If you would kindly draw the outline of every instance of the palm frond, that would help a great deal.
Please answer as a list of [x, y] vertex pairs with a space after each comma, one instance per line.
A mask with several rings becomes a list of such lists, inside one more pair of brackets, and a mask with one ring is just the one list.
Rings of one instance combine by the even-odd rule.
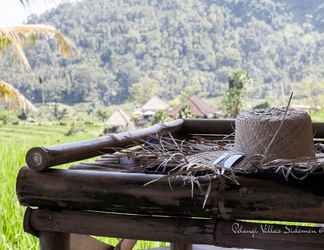
[[37, 111], [36, 107], [25, 97], [15, 88], [10, 84], [4, 81], [0, 80], [0, 103], [3, 103], [12, 109], [21, 109], [31, 111]]
[[27, 6], [25, 5], [29, 4], [29, 0], [19, 0], [19, 1], [23, 6]]
[[22, 63], [29, 69], [30, 69], [29, 63], [22, 49], [22, 45], [30, 41], [30, 37], [37, 39], [45, 38], [46, 39], [55, 39], [57, 42], [59, 52], [65, 57], [67, 58], [71, 57], [75, 54], [75, 50], [73, 45], [71, 41], [67, 38], [59, 31], [54, 27], [50, 25], [21, 25], [17, 26], [0, 28], [0, 49], [8, 47], [9, 45], [13, 45], [18, 56]]

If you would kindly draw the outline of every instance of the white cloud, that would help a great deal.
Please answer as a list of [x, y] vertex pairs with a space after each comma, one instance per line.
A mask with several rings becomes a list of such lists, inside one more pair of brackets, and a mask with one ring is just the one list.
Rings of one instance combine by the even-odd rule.
[[20, 0], [0, 0], [0, 26], [9, 26], [21, 24], [26, 20], [27, 16], [34, 13], [35, 14], [39, 14], [49, 9], [54, 7], [60, 3], [61, 2], [63, 2], [63, 0], [56, 0], [52, 1], [46, 0], [32, 0], [30, 6], [24, 8], [19, 1]]

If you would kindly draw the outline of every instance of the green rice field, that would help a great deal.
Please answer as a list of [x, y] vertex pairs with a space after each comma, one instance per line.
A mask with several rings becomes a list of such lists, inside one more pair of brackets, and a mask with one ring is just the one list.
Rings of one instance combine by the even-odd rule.
[[[99, 135], [102, 130], [100, 127], [86, 127], [84, 132], [71, 136], [64, 135], [68, 129], [66, 126], [22, 125], [0, 125], [0, 202], [0, 250], [34, 250], [39, 249], [37, 239], [23, 231], [22, 223], [23, 219], [24, 208], [20, 206], [17, 200], [15, 192], [15, 183], [17, 174], [20, 167], [24, 165], [24, 159], [26, 151], [33, 146], [40, 145], [49, 145], [85, 139], [93, 138]], [[136, 244], [136, 250], [163, 246], [167, 243], [140, 241]], [[114, 245], [117, 241], [116, 239], [100, 238], [101, 240]]]

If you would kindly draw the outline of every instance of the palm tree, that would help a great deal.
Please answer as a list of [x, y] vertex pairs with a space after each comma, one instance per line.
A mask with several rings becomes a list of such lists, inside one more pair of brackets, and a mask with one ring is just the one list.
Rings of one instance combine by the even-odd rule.
[[8, 27], [0, 27], [0, 49], [7, 48], [11, 46], [15, 51], [22, 63], [26, 66], [28, 70], [32, 70], [22, 48], [24, 44], [26, 44], [30, 39], [51, 38], [55, 39], [57, 41], [59, 52], [65, 57], [71, 57], [74, 51], [72, 43], [60, 32], [54, 27], [49, 25], [18, 25], [20, 26]]
[[[11, 27], [6, 27], [0, 28], [0, 50], [5, 49], [13, 48], [16, 54], [22, 63], [28, 71], [31, 71], [31, 67], [29, 63], [23, 50], [23, 46], [31, 39], [52, 38], [57, 41], [58, 48], [60, 53], [65, 57], [71, 57], [74, 52], [74, 47], [70, 41], [60, 32], [54, 27], [49, 25], [21, 25], [17, 26]], [[8, 101], [10, 99], [16, 99], [15, 103], [20, 104], [16, 107], [24, 108], [32, 107], [26, 104], [27, 99], [8, 83], [4, 82], [0, 80], [0, 98]], [[24, 3], [27, 1], [19, 1]]]
[[1, 105], [1, 100], [3, 100], [3, 103], [11, 109], [20, 109], [32, 111], [36, 111], [36, 109], [34, 105], [27, 99], [15, 88], [10, 84], [4, 81], [0, 81], [0, 103]]
[[[60, 32], [54, 27], [49, 25], [18, 25], [20, 26], [8, 27], [0, 27], [0, 51], [4, 49], [13, 48], [21, 62], [25, 66], [27, 70], [31, 71], [31, 67], [27, 59], [23, 49], [24, 44], [31, 39], [52, 38], [56, 40], [58, 45], [59, 52], [65, 57], [71, 57], [74, 51], [74, 47], [70, 41]], [[0, 101], [3, 100], [7, 103], [12, 107], [35, 110], [35, 108], [30, 101], [29, 101], [16, 89], [8, 83], [0, 79]], [[30, 0], [18, 0], [24, 6], [29, 4]]]

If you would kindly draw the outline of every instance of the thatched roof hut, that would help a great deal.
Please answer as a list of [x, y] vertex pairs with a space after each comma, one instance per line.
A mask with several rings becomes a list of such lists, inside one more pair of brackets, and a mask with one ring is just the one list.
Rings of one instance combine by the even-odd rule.
[[135, 126], [131, 120], [131, 117], [125, 112], [122, 109], [118, 108], [112, 114], [108, 120], [107, 119], [106, 125], [110, 127], [115, 127], [130, 128]]
[[169, 114], [172, 118], [178, 118], [179, 113], [185, 106], [189, 107], [191, 112], [193, 116], [201, 118], [211, 118], [216, 116], [216, 110], [210, 105], [201, 98], [197, 96], [189, 96], [185, 101], [185, 102], [180, 104], [170, 111]]
[[152, 98], [143, 105], [141, 109], [143, 113], [148, 112], [146, 111], [156, 112], [162, 110], [166, 110], [168, 108], [168, 104], [166, 103], [157, 96], [153, 96]]

